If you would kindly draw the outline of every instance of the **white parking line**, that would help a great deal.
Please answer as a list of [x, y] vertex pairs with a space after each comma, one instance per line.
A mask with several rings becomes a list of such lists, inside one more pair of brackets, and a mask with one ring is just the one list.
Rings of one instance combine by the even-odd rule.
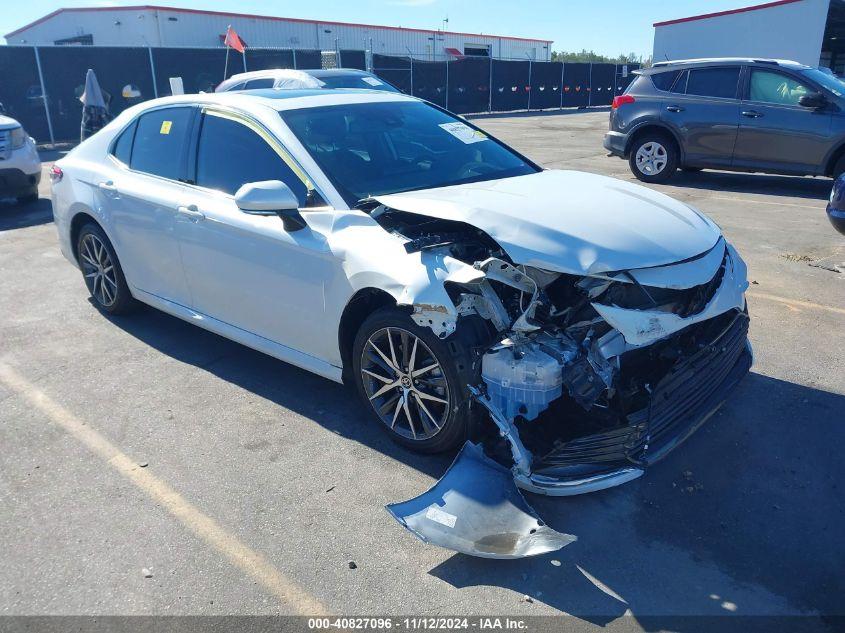
[[140, 466], [97, 431], [54, 400], [8, 365], [0, 362], [0, 382], [23, 398], [52, 422], [62, 428], [166, 510], [185, 527], [223, 556], [233, 565], [249, 575], [294, 612], [303, 615], [323, 615], [329, 613], [328, 609], [316, 599], [277, 569], [259, 553], [252, 549], [191, 503], [165, 482]]

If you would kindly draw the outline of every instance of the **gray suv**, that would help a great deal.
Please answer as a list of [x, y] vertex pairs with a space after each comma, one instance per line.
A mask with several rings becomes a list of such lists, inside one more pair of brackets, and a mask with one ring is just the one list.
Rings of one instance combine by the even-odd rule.
[[831, 73], [789, 61], [727, 58], [656, 63], [652, 68], [636, 71], [637, 76], [625, 92], [614, 99], [610, 115], [610, 124], [603, 145], [612, 154], [627, 159], [635, 176], [644, 182], [664, 182], [679, 168], [689, 171], [711, 168], [723, 170], [836, 177], [845, 171], [845, 84]]

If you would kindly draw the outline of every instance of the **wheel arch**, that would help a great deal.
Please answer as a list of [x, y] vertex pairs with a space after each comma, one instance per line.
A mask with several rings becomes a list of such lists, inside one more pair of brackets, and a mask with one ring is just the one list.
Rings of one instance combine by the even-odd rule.
[[648, 122], [641, 125], [630, 133], [625, 148], [624, 157], [628, 158], [635, 142], [646, 134], [653, 133], [658, 133], [669, 137], [675, 143], [675, 148], [678, 152], [680, 165], [684, 164], [684, 149], [675, 131], [665, 124], [654, 122]]
[[373, 287], [365, 287], [357, 291], [346, 304], [340, 318], [338, 329], [338, 342], [343, 368], [343, 380], [345, 384], [350, 384], [352, 361], [352, 347], [357, 333], [363, 323], [370, 314], [383, 307], [396, 306], [397, 302], [393, 296], [385, 290]]
[[842, 139], [828, 155], [822, 175], [827, 176], [832, 176], [837, 163], [845, 154], [845, 139]]
[[98, 226], [105, 232], [105, 230], [100, 222], [92, 215], [86, 211], [80, 211], [73, 216], [70, 223], [70, 245], [73, 256], [77, 263], [79, 262], [78, 245], [79, 234], [83, 226], [88, 223], [92, 223]]

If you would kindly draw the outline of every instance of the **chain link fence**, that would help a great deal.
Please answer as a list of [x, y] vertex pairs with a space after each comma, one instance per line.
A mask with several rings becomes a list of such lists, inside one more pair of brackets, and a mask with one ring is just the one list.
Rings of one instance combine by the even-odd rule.
[[277, 68], [312, 69], [331, 67], [368, 70], [410, 95], [425, 99], [459, 114], [537, 110], [610, 105], [614, 95], [622, 93], [633, 78], [631, 74], [639, 65], [544, 62], [471, 56], [443, 61], [428, 61], [414, 55], [385, 55], [363, 50], [328, 51], [297, 49], [247, 48], [244, 55], [231, 51], [227, 62], [225, 48], [134, 48], [83, 46], [24, 47], [0, 46], [0, 99], [8, 115], [20, 121], [38, 141], [56, 143], [79, 139], [82, 94], [87, 68], [93, 68], [107, 96], [112, 117], [135, 103], [170, 94], [169, 77], [182, 77], [185, 92], [211, 91], [225, 78], [241, 72]]

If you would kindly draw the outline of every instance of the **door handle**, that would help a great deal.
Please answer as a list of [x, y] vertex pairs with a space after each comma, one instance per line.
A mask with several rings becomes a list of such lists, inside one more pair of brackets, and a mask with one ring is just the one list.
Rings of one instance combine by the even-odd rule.
[[741, 114], [746, 117], [749, 118], [759, 118], [763, 116], [763, 114], [757, 111], [742, 111]]
[[190, 205], [188, 206], [177, 206], [177, 213], [184, 216], [188, 218], [192, 221], [197, 222], [205, 219], [206, 215], [199, 210], [196, 205]]
[[671, 105], [666, 107], [666, 110], [670, 112], [677, 113], [684, 111], [684, 108], [680, 106], [675, 105]]
[[109, 180], [110, 181], [100, 182], [98, 185], [99, 190], [100, 190], [108, 195], [115, 196], [120, 193], [119, 192], [113, 181]]

